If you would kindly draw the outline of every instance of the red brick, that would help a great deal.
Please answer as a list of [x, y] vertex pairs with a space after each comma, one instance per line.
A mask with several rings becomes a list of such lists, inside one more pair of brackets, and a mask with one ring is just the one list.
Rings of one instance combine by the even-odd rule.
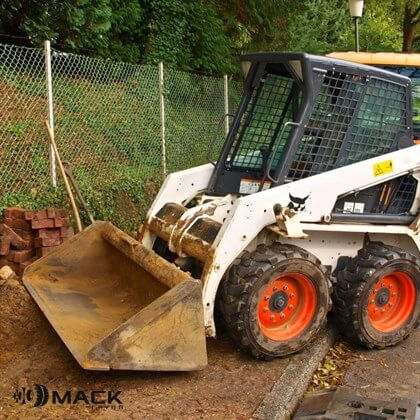
[[10, 251], [7, 257], [8, 260], [11, 261], [18, 263], [21, 263], [26, 261], [34, 256], [34, 251], [35, 250], [32, 249], [28, 250], [10, 250]]
[[29, 211], [25, 212], [25, 220], [41, 220], [46, 219], [48, 218], [47, 213], [47, 212], [44, 208], [44, 210], [33, 211]]
[[9, 207], [4, 209], [4, 218], [17, 219], [24, 219], [24, 215], [26, 211], [30, 211], [28, 209], [24, 209], [19, 207]]
[[52, 210], [54, 210], [54, 218], [59, 217], [63, 218], [67, 217], [67, 211], [65, 209], [59, 208], [51, 209]]
[[74, 231], [73, 227], [69, 226], [71, 227], [61, 227], [60, 230], [60, 236], [63, 238], [69, 238], [73, 236], [74, 236]]
[[16, 228], [13, 228], [13, 231], [18, 235], [24, 240], [29, 242], [33, 241], [34, 235], [33, 231], [28, 231]]
[[24, 219], [27, 220], [32, 220], [34, 217], [34, 212], [32, 211], [26, 211], [24, 214]]
[[35, 219], [31, 221], [32, 230], [33, 229], [40, 229], [51, 228], [55, 227], [54, 223], [54, 219], [50, 219], [36, 220]]
[[5, 236], [1, 236], [0, 239], [0, 255], [4, 256], [9, 254], [10, 248], [10, 242], [11, 244], [10, 238], [9, 238]]
[[22, 274], [26, 268], [27, 267], [38, 259], [38, 258], [39, 257], [35, 256], [30, 259], [24, 262], [18, 264], [18, 274]]
[[26, 211], [24, 214], [24, 219], [29, 221], [35, 218], [36, 211]]
[[35, 236], [39, 238], [60, 238], [61, 235], [60, 228], [54, 228], [50, 229], [44, 228], [46, 229], [40, 229], [35, 231]]
[[54, 218], [54, 227], [68, 227], [70, 226], [69, 219], [67, 217], [63, 218], [58, 217], [60, 218]]
[[5, 218], [4, 221], [5, 224], [14, 229], [19, 229], [27, 231], [31, 231], [31, 226], [30, 222], [23, 219], [17, 219]]
[[41, 257], [42, 257], [48, 254], [52, 251], [56, 249], [58, 247], [54, 246], [50, 246], [52, 247], [45, 247], [37, 248], [36, 251], [36, 256]]
[[51, 219], [56, 218], [54, 217], [59, 217], [59, 215], [60, 214], [56, 213], [56, 209], [52, 208], [48, 208], [46, 211], [47, 213], [47, 217]]
[[45, 238], [39, 237], [41, 238], [35, 238], [34, 245], [37, 248], [46, 246], [50, 247], [51, 246], [57, 246], [61, 244], [62, 243], [62, 239], [60, 238]]
[[31, 244], [30, 241], [26, 241], [23, 239], [15, 232], [8, 226], [4, 224], [0, 224], [0, 235], [2, 235], [5, 237], [9, 238], [11, 244], [15, 249], [22, 250], [31, 248]]
[[30, 240], [19, 242], [21, 243], [17, 246], [13, 245], [13, 240], [12, 243], [12, 248], [18, 250], [28, 250], [33, 248], [33, 239], [30, 239]]

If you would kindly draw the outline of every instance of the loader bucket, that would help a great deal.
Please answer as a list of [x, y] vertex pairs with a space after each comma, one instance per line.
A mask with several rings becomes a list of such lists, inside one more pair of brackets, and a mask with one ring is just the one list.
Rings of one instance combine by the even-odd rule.
[[25, 270], [23, 280], [25, 286], [73, 355], [84, 369], [99, 370], [115, 369], [181, 371], [197, 370], [206, 367], [207, 361], [201, 287], [200, 282], [148, 249], [108, 222], [96, 222], [63, 244], [55, 251], [36, 261]]

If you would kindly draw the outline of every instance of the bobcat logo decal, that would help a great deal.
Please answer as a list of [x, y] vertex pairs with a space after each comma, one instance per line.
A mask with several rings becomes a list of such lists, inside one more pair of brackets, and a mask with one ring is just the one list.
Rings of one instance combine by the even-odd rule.
[[305, 204], [310, 194], [309, 193], [306, 197], [302, 198], [291, 196], [293, 195], [289, 193], [290, 203], [289, 201], [288, 207], [298, 212], [304, 211], [306, 206]]

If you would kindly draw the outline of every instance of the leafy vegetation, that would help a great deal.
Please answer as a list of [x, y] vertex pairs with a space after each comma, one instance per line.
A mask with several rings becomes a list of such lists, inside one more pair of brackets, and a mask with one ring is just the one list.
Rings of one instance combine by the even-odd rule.
[[[154, 63], [161, 61], [182, 70], [202, 71], [216, 75], [235, 72], [237, 68], [235, 60], [238, 54], [251, 50], [302, 50], [313, 53], [323, 53], [333, 50], [353, 50], [353, 25], [349, 15], [347, 2], [342, 0], [233, 0], [228, 2], [219, 0], [3, 0], [0, 4], [0, 34], [30, 37], [32, 44], [39, 44], [45, 39], [50, 39], [58, 49], [136, 63], [141, 62]], [[370, 0], [365, 2], [365, 8], [360, 27], [361, 48], [370, 51], [409, 51], [420, 50], [420, 0]]]
[[[132, 231], [144, 215], [161, 181], [159, 116], [157, 99], [158, 89], [156, 67], [121, 65], [115, 61], [152, 64], [163, 61], [168, 71], [165, 76], [168, 170], [172, 171], [205, 162], [207, 157], [207, 144], [218, 142], [224, 137], [212, 132], [223, 111], [219, 104], [212, 103], [220, 100], [221, 79], [208, 78], [202, 84], [194, 74], [187, 75], [177, 70], [203, 72], [216, 76], [238, 72], [237, 56], [245, 51], [268, 50], [299, 50], [321, 54], [334, 50], [351, 50], [354, 46], [353, 24], [349, 15], [347, 2], [342, 0], [232, 0], [228, 2], [216, 0], [1, 0], [0, 5], [0, 42], [41, 46], [43, 39], [49, 39], [57, 50], [113, 60], [94, 60], [80, 56], [55, 55], [54, 95], [57, 137], [65, 157], [75, 165], [74, 170], [81, 189], [96, 218], [111, 220], [126, 231]], [[6, 205], [18, 205], [38, 208], [46, 205], [59, 206], [66, 202], [62, 188], [39, 187], [48, 184], [48, 156], [42, 125], [45, 104], [40, 94], [45, 88], [44, 76], [29, 79], [22, 73], [9, 78], [9, 64], [0, 63], [0, 74], [10, 97], [10, 117], [0, 129], [1, 139], [9, 148], [0, 151], [3, 159], [29, 169], [19, 180], [13, 180], [9, 165], [0, 167], [0, 186], [4, 189], [0, 198], [0, 208]], [[420, 0], [367, 0], [360, 24], [360, 41], [362, 49], [372, 51], [420, 50], [419, 32]], [[232, 113], [239, 99], [238, 88], [230, 90]], [[25, 187], [9, 188], [10, 181]], [[25, 162], [20, 158], [25, 147]], [[103, 103], [109, 104], [108, 109], [100, 108]], [[106, 81], [97, 77], [106, 74]]]
[[359, 354], [352, 344], [339, 339], [333, 347], [332, 346], [314, 373], [307, 390], [308, 393], [337, 387], [343, 385], [344, 377], [348, 368], [352, 363], [360, 361], [371, 361], [360, 354]]
[[[122, 229], [133, 234], [146, 213], [151, 202], [158, 190], [160, 183], [160, 174], [146, 176], [135, 168], [126, 167], [121, 171], [116, 173], [111, 177], [103, 177], [99, 179], [93, 179], [80, 171], [75, 175], [79, 186], [83, 193], [84, 198], [94, 218], [98, 220], [110, 220]], [[47, 207], [66, 207], [69, 215], [73, 216], [71, 210], [64, 186], [60, 182], [56, 190], [48, 185], [41, 188], [28, 188], [16, 193], [4, 193], [0, 195], [0, 209], [9, 206], [19, 206], [24, 208], [37, 209]], [[79, 206], [82, 220], [85, 226], [89, 224], [88, 217]]]

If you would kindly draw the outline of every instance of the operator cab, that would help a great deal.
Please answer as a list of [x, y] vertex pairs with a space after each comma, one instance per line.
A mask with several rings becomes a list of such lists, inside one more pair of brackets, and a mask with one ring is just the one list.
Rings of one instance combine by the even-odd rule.
[[412, 53], [397, 53], [381, 52], [377, 53], [359, 52], [333, 52], [326, 55], [331, 57], [364, 64], [380, 68], [392, 72], [403, 75], [410, 78], [412, 83], [412, 97], [413, 119], [413, 126], [414, 142], [420, 144], [420, 54]]
[[242, 67], [246, 73], [244, 92], [239, 108], [210, 183], [210, 192], [222, 194], [233, 193], [248, 194], [277, 185], [297, 180], [376, 156], [411, 145], [412, 133], [410, 98], [411, 94], [411, 84], [408, 78], [379, 69], [335, 59], [299, 53], [255, 53], [242, 56]]
[[[413, 137], [411, 94], [411, 83], [409, 78], [386, 70], [333, 58], [297, 53], [263, 52], [241, 56], [242, 67], [246, 76], [243, 97], [209, 184], [209, 192], [215, 194], [252, 194], [282, 184], [295, 181], [411, 146]], [[412, 176], [405, 176], [391, 182], [390, 191], [381, 192], [381, 185], [365, 191], [366, 199], [350, 209], [349, 201], [337, 201], [335, 212], [377, 213], [390, 211], [397, 214], [409, 212], [418, 183]], [[380, 200], [381, 195], [387, 197], [386, 202]]]

